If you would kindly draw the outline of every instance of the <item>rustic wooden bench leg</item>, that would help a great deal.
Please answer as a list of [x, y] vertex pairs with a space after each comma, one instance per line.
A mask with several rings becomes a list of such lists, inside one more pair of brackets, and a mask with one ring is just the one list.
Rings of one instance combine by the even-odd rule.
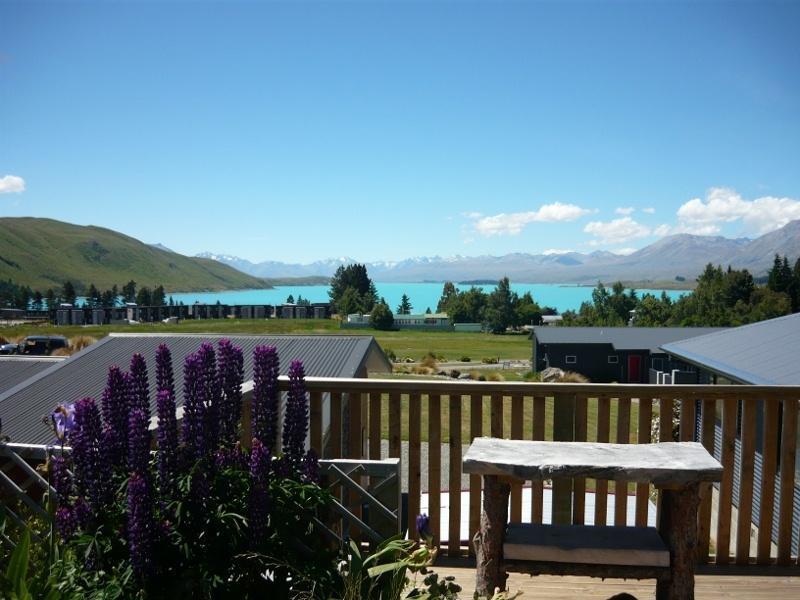
[[668, 581], [657, 581], [656, 600], [694, 600], [694, 576], [698, 538], [699, 483], [695, 483], [679, 489], [664, 489], [660, 491], [661, 497], [658, 530], [670, 552], [671, 576]]
[[480, 523], [480, 529], [476, 534], [473, 541], [475, 548], [477, 565], [476, 576], [476, 592], [481, 596], [491, 597], [496, 589], [505, 590], [507, 576], [503, 563], [503, 543], [507, 521], [510, 487], [509, 483], [502, 481], [497, 476], [487, 475], [483, 477], [483, 506]]

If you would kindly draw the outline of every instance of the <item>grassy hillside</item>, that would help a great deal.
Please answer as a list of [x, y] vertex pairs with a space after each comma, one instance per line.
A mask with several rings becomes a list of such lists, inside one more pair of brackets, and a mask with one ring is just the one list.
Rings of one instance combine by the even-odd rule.
[[0, 279], [10, 279], [17, 283], [41, 290], [60, 287], [67, 280], [71, 280], [79, 292], [92, 283], [102, 290], [134, 280], [138, 285], [152, 287], [162, 284], [169, 292], [252, 288], [267, 287], [263, 281], [210, 259], [192, 258], [158, 249], [130, 237], [108, 229], [92, 226], [80, 226], [49, 219], [31, 218], [0, 218]]

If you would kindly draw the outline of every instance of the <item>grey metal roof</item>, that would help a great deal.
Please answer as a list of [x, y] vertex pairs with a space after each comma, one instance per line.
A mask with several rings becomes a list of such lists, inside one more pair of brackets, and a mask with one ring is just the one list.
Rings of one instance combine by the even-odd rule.
[[533, 328], [533, 336], [541, 344], [611, 344], [616, 351], [633, 350], [648, 350], [654, 353], [662, 352], [659, 347], [667, 343], [725, 330], [725, 328], [677, 327], [568, 327], [538, 326]]
[[64, 357], [28, 357], [4, 356], [0, 358], [0, 394], [14, 387], [44, 370], [62, 362]]
[[800, 313], [734, 328], [688, 340], [664, 344], [663, 350], [690, 363], [706, 368], [739, 383], [759, 385], [785, 385], [800, 384]]
[[50, 413], [58, 404], [71, 402], [89, 396], [99, 400], [105, 385], [108, 368], [115, 364], [127, 370], [132, 355], [136, 352], [142, 353], [147, 362], [152, 404], [150, 409], [155, 410], [155, 351], [162, 342], [171, 348], [178, 404], [182, 403], [182, 366], [186, 356], [196, 351], [204, 340], [215, 344], [225, 337], [243, 349], [246, 381], [252, 380], [253, 370], [252, 357], [254, 348], [259, 345], [272, 345], [278, 348], [281, 375], [287, 374], [289, 363], [295, 359], [302, 359], [307, 376], [333, 377], [358, 377], [363, 366], [370, 371], [391, 372], [391, 365], [372, 336], [338, 335], [268, 336], [192, 334], [111, 334], [50, 369], [39, 373], [0, 394], [0, 416], [3, 420], [4, 433], [11, 436], [13, 442], [36, 443], [49, 443], [54, 437], [41, 422], [43, 416]]

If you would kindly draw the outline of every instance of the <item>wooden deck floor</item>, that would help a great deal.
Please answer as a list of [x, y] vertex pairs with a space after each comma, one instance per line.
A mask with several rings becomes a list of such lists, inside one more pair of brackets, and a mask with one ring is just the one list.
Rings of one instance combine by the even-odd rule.
[[[557, 600], [572, 600], [577, 598], [589, 600], [605, 600], [623, 592], [631, 594], [638, 600], [655, 599], [655, 582], [617, 579], [602, 580], [593, 578], [542, 576], [534, 577], [513, 573], [509, 577], [509, 591], [523, 591], [520, 600], [542, 599]], [[698, 575], [696, 579], [695, 596], [698, 600], [787, 600], [800, 597], [800, 577], [707, 575]], [[470, 598], [474, 590], [475, 569], [438, 566], [434, 570], [442, 576], [453, 575], [464, 590], [461, 597]]]

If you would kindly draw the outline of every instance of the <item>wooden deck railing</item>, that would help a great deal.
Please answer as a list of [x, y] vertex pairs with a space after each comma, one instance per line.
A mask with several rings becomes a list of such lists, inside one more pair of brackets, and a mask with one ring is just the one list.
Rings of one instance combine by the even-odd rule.
[[[432, 533], [450, 555], [462, 555], [471, 546], [461, 535], [462, 514], [468, 515], [470, 540], [479, 526], [481, 478], [469, 477], [467, 501], [462, 501], [462, 446], [481, 434], [516, 439], [642, 443], [673, 440], [673, 406], [679, 413], [679, 440], [701, 442], [725, 467], [721, 484], [704, 488], [699, 517], [700, 536], [699, 563], [797, 564], [797, 539], [800, 528], [800, 489], [795, 482], [800, 386], [738, 386], [583, 384], [307, 378], [311, 404], [310, 442], [323, 458], [383, 458], [400, 456], [407, 442], [407, 481], [410, 535], [416, 536], [414, 518], [420, 509], [422, 481], [426, 477]], [[635, 526], [647, 525], [649, 501], [658, 495], [649, 485], [554, 479], [552, 483], [552, 522], [583, 523], [587, 493], [594, 493], [594, 523], [627, 525], [628, 503], [635, 506]], [[522, 486], [514, 486], [511, 496], [510, 521], [541, 522], [545, 516], [543, 485], [532, 484], [530, 512], [523, 515]], [[449, 496], [448, 539], [440, 539], [442, 494]], [[653, 415], [659, 426], [659, 440], [651, 439]], [[609, 515], [609, 495], [615, 498], [613, 515]], [[449, 461], [442, 461], [442, 447], [448, 448]], [[281, 378], [282, 389], [287, 389], [287, 380]]]

